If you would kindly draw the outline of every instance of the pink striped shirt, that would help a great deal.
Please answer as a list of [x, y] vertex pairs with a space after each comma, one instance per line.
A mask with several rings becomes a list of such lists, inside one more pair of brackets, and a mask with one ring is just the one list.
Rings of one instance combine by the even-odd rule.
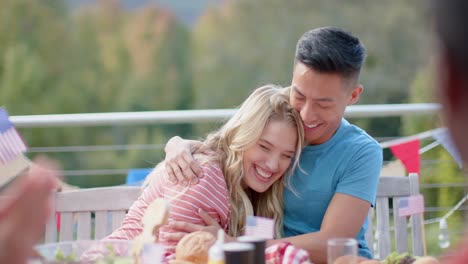
[[[204, 223], [198, 214], [198, 208], [201, 208], [210, 214], [211, 217], [217, 220], [218, 224], [227, 232], [231, 210], [231, 206], [226, 185], [222, 171], [218, 163], [210, 163], [201, 167], [205, 177], [200, 179], [198, 184], [190, 186], [189, 188], [173, 184], [166, 180], [166, 175], [157, 175], [131, 207], [121, 226], [105, 239], [132, 240], [142, 232], [142, 219], [148, 205], [157, 198], [165, 198], [169, 200], [173, 197], [180, 195], [178, 198], [170, 203], [169, 220], [185, 221], [191, 223], [203, 225]], [[266, 263], [271, 264], [301, 264], [310, 263], [307, 252], [288, 243], [284, 242], [270, 246], [266, 250]], [[174, 249], [174, 245], [165, 240], [164, 234], [176, 231], [167, 226], [164, 226], [160, 228], [159, 237], [159, 241], [168, 246], [163, 263], [175, 258]], [[147, 177], [152, 177], [154, 173], [165, 173], [164, 169], [160, 170], [155, 170]]]
[[[198, 214], [198, 209], [201, 208], [209, 214], [227, 233], [230, 216], [231, 207], [226, 184], [222, 171], [218, 163], [208, 163], [201, 167], [204, 174], [197, 184], [187, 187], [176, 185], [167, 180], [166, 175], [158, 175], [153, 178], [150, 184], [133, 204], [120, 227], [105, 239], [132, 240], [141, 233], [143, 229], [142, 220], [144, 214], [149, 204], [157, 198], [164, 198], [170, 201], [169, 221], [173, 220], [178, 221], [183, 221], [201, 225], [205, 224]], [[159, 241], [170, 248], [176, 245], [168, 242], [165, 238], [165, 234], [177, 231], [167, 226], [162, 226], [159, 232]], [[152, 173], [165, 172], [164, 168], [159, 170], [155, 170], [147, 177], [152, 177]], [[178, 196], [177, 199], [171, 201], [171, 198]]]

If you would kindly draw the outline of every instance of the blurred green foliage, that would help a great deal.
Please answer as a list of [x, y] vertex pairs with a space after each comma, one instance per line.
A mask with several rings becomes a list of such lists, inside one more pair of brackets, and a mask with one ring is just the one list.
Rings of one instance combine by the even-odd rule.
[[[466, 183], [466, 177], [464, 177], [463, 172], [450, 155], [441, 145], [422, 154], [421, 173], [421, 184]], [[434, 65], [429, 64], [425, 67], [421, 68], [414, 78], [410, 85], [410, 89], [408, 99], [410, 103], [432, 102], [436, 100], [435, 95]], [[425, 198], [425, 203], [426, 207], [439, 207], [452, 208], [466, 193], [466, 189], [462, 187], [445, 187], [443, 188], [430, 188], [421, 190]], [[415, 116], [402, 118], [402, 135], [412, 135], [438, 127], [443, 126], [439, 116]], [[457, 211], [450, 216], [447, 220], [448, 225], [451, 233], [450, 240], [452, 247], [460, 238], [461, 232], [463, 229], [463, 220], [465, 216], [463, 211]], [[439, 246], [437, 238], [439, 231], [438, 223], [426, 227], [426, 232], [427, 250], [433, 254], [440, 254], [444, 251]], [[437, 212], [426, 212], [424, 217], [431, 219], [445, 215], [449, 210]], [[431, 142], [424, 141], [420, 144], [425, 145]]]
[[[50, 1], [6, 0], [0, 2], [0, 105], [5, 105], [11, 115], [51, 114], [58, 113], [80, 113], [183, 109], [192, 109], [192, 81], [190, 31], [166, 11], [150, 5], [131, 11], [125, 10], [115, 1], [98, 1], [96, 5], [69, 11], [63, 1]], [[185, 124], [168, 126], [120, 127], [79, 127], [54, 129], [48, 128], [20, 129], [29, 146], [63, 146], [161, 143], [176, 133], [187, 138], [191, 135], [191, 126]], [[151, 167], [161, 159], [160, 150], [149, 151], [131, 151], [88, 153], [59, 153], [50, 155], [59, 160], [65, 169], [100, 169], [104, 168], [123, 169], [135, 167]], [[110, 175], [93, 177], [70, 177], [69, 182], [85, 187], [120, 184], [124, 178]]]

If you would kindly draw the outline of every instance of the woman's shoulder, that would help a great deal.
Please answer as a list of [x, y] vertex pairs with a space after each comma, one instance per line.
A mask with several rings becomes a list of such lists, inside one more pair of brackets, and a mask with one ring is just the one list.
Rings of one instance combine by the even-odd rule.
[[190, 191], [210, 198], [209, 200], [215, 203], [220, 203], [224, 205], [229, 204], [229, 198], [228, 189], [220, 163], [214, 162], [207, 162], [200, 166], [203, 172], [203, 177], [198, 180], [198, 183], [191, 186]]
[[207, 152], [202, 153], [198, 153], [194, 155], [194, 159], [199, 165], [204, 175], [213, 176], [218, 176], [223, 175], [221, 164], [219, 160], [219, 156], [213, 151]]
[[209, 161], [211, 162], [206, 162], [200, 165], [201, 168], [204, 173], [210, 173], [218, 175], [222, 175], [223, 174], [220, 163], [213, 161]]
[[223, 183], [225, 186], [225, 181], [223, 172], [221, 168], [221, 165], [217, 162], [207, 162], [202, 164], [201, 163], [200, 167], [203, 173], [203, 177], [200, 179], [201, 183], [203, 179], [216, 182], [219, 183]]

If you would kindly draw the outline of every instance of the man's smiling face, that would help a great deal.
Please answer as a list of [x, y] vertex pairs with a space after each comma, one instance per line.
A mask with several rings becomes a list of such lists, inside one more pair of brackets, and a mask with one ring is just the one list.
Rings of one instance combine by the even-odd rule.
[[362, 86], [355, 85], [353, 81], [344, 79], [340, 74], [332, 73], [320, 73], [299, 62], [294, 67], [293, 77], [290, 92], [290, 104], [299, 112], [303, 122], [305, 135], [305, 141], [310, 145], [316, 145], [324, 143], [333, 136], [339, 127], [347, 105], [353, 104], [358, 100], [362, 90]]

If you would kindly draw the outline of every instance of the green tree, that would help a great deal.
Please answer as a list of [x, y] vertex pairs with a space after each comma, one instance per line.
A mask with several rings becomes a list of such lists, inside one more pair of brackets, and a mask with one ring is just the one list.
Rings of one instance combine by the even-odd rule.
[[[0, 4], [0, 104], [6, 105], [11, 115], [66, 113], [184, 109], [191, 108], [191, 97], [190, 38], [188, 30], [177, 22], [170, 14], [150, 5], [135, 12], [121, 8], [119, 0], [100, 0], [97, 4], [74, 10], [70, 17], [62, 1], [16, 1], [4, 0]], [[89, 127], [20, 129], [29, 146], [63, 146], [129, 144], [152, 143], [166, 141], [168, 136], [176, 134], [186, 135], [192, 131], [188, 125], [168, 126], [127, 127]], [[134, 167], [149, 167], [160, 160], [160, 151], [110, 151], [104, 152], [48, 153], [51, 157], [59, 160], [65, 170], [88, 169], [124, 169]], [[122, 177], [108, 176], [85, 177], [78, 176], [67, 179], [72, 183], [86, 187], [122, 183]], [[142, 58], [146, 61], [142, 64], [137, 60]], [[148, 54], [143, 54], [146, 45]]]
[[[230, 1], [218, 8], [213, 8], [202, 17], [193, 32], [194, 46], [194, 72], [195, 108], [212, 108], [233, 107], [240, 104], [250, 91], [256, 87], [268, 83], [273, 83], [286, 86], [290, 83], [296, 42], [304, 32], [313, 28], [330, 25], [343, 28], [360, 37], [367, 49], [368, 58], [361, 74], [361, 82], [366, 88], [359, 103], [402, 103], [407, 102], [408, 85], [419, 67], [427, 62], [426, 54], [429, 48], [429, 30], [421, 7], [424, 3], [417, 1], [410, 2], [401, 0], [383, 3], [369, 0], [361, 1], [294, 1], [286, 2], [277, 0], [271, 1], [241, 1]], [[368, 130], [372, 134], [382, 136], [397, 136], [400, 118], [386, 119], [359, 120], [359, 124]]]
[[[83, 51], [74, 59], [78, 69], [69, 79], [75, 80], [76, 89], [81, 89], [87, 100], [84, 105], [89, 105], [86, 110], [94, 112], [121, 111], [138, 111], [184, 109], [191, 108], [190, 103], [192, 90], [191, 81], [190, 56], [190, 38], [188, 30], [182, 26], [168, 13], [152, 5], [145, 6], [133, 12], [122, 9], [117, 1], [103, 1], [98, 5], [81, 10], [75, 15], [74, 25], [77, 29], [76, 35], [77, 49]], [[88, 145], [129, 144], [156, 143], [167, 141], [168, 137], [177, 134], [185, 136], [192, 132], [189, 125], [172, 125], [173, 126], [118, 127], [93, 129], [85, 128], [87, 137], [85, 141]], [[98, 153], [86, 155], [86, 158], [79, 159], [79, 164], [85, 168], [112, 168], [151, 167], [162, 158], [160, 151], [148, 153], [148, 151], [123, 151], [105, 153], [105, 157]], [[101, 185], [104, 177], [85, 180], [87, 185]]]
[[67, 47], [64, 18], [64, 7], [61, 1], [48, 1], [6, 0], [0, 2], [0, 104], [6, 105], [11, 114], [30, 114], [51, 113], [54, 109], [48, 99], [54, 92], [56, 81], [65, 68], [65, 64], [61, 59], [66, 53]]

